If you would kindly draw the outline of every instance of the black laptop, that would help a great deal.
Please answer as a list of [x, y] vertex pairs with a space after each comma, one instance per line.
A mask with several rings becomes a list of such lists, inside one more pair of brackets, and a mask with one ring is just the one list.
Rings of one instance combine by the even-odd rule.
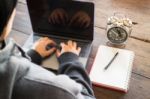
[[[87, 61], [92, 47], [92, 43], [94, 34], [94, 4], [90, 2], [73, 1], [69, 0], [27, 0], [27, 2], [30, 18], [32, 24], [33, 32], [34, 32], [29, 38], [26, 42], [24, 46], [24, 49], [28, 50], [33, 44], [36, 41], [40, 38], [46, 36], [52, 39], [59, 45], [61, 41], [62, 42], [67, 42], [68, 40], [72, 40], [77, 42], [78, 46], [82, 48], [81, 52], [79, 56], [79, 58], [83, 65], [86, 67]], [[43, 61], [42, 65], [44, 66], [42, 67], [50, 68], [55, 70], [58, 68], [59, 64], [55, 54], [52, 55]], [[86, 16], [88, 16], [87, 20], [85, 19], [84, 21], [84, 17], [86, 18]], [[61, 21], [64, 17], [65, 21]], [[62, 15], [60, 15], [59, 17], [60, 11]], [[57, 16], [58, 14], [59, 18]], [[63, 11], [63, 15], [62, 13]]]

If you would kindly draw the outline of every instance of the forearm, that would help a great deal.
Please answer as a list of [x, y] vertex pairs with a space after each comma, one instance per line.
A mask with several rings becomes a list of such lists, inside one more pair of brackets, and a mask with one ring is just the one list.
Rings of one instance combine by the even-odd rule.
[[79, 62], [78, 57], [78, 56], [72, 53], [65, 53], [59, 57], [60, 67], [58, 73], [61, 74], [65, 74], [67, 75], [72, 79], [79, 83], [83, 86], [82, 94], [93, 97], [94, 96], [92, 88], [91, 82], [82, 64]]
[[42, 59], [41, 55], [34, 50], [32, 49], [30, 49], [27, 53], [30, 57], [32, 62], [39, 65], [42, 63]]

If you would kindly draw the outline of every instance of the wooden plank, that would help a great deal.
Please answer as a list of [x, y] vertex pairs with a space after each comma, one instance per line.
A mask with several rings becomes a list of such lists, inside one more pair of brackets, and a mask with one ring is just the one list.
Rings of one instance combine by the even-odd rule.
[[[123, 13], [133, 20], [133, 21], [138, 23], [137, 25], [133, 26], [133, 30], [131, 35], [134, 37], [142, 39], [150, 40], [150, 22], [147, 20], [150, 20], [150, 0], [92, 0], [95, 4], [95, 26], [100, 27], [106, 29], [107, 19], [108, 17], [112, 16], [114, 12], [118, 12]], [[89, 1], [91, 0], [87, 0]]]
[[13, 29], [24, 33], [29, 34], [33, 33], [30, 20], [27, 7], [26, 5], [19, 3], [18, 2], [16, 14], [13, 26]]
[[141, 75], [150, 79], [150, 62], [148, 58], [146, 58], [139, 56], [135, 56], [134, 62], [133, 67], [134, 65], [133, 69], [134, 68], [132, 72], [137, 74]]

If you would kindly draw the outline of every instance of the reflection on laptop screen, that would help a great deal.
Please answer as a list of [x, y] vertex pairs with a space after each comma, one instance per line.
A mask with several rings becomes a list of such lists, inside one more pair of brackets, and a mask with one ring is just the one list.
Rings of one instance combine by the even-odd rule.
[[88, 40], [92, 41], [93, 40], [93, 36], [94, 12], [94, 5], [93, 3], [85, 2], [74, 1], [62, 0], [27, 0], [28, 7], [31, 19], [31, 21], [33, 29], [34, 32], [40, 35], [44, 34], [45, 35], [61, 36], [79, 39]]

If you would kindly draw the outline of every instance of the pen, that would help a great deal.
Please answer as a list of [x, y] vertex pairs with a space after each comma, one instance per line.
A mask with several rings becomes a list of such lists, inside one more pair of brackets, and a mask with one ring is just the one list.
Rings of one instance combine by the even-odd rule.
[[106, 66], [104, 69], [105, 70], [109, 69], [108, 68], [117, 56], [119, 53], [118, 51], [111, 60]]

